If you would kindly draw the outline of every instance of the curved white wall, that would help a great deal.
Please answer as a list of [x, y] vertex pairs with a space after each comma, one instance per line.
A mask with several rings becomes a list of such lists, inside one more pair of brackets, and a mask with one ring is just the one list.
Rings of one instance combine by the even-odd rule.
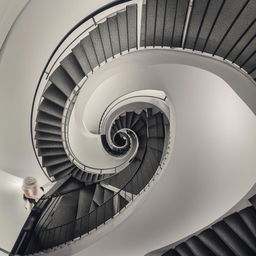
[[[97, 242], [94, 236], [85, 238], [83, 242], [93, 244], [76, 255], [101, 255], [103, 250], [105, 256], [141, 256], [151, 251], [176, 241], [199, 230], [217, 219], [224, 214], [238, 202], [250, 189], [254, 185], [256, 178], [256, 160], [255, 156], [256, 144], [256, 116], [227, 83], [232, 82], [231, 86], [237, 88], [242, 85], [244, 95], [248, 94], [255, 95], [255, 87], [251, 80], [230, 66], [214, 60], [185, 53], [157, 50], [148, 50], [144, 52], [132, 53], [114, 61], [103, 69], [91, 79], [99, 83], [91, 81], [87, 85], [90, 92], [90, 86], [100, 88], [93, 95], [95, 101], [91, 101], [90, 109], [95, 109], [99, 102], [108, 97], [113, 97], [107, 91], [118, 93], [125, 91], [126, 93], [140, 85], [143, 89], [155, 88], [163, 90], [172, 101], [174, 107], [176, 123], [176, 134], [172, 156], [166, 170], [148, 193], [143, 204], [139, 204], [132, 214], [122, 223], [113, 230], [113, 226], [109, 225], [109, 233]], [[82, 248], [83, 240], [58, 253], [69, 255], [77, 252], [78, 247]], [[84, 112], [78, 112], [82, 117]], [[109, 78], [108, 83], [105, 78]]]
[[52, 52], [64, 35], [77, 23], [82, 19], [97, 9], [112, 1], [104, 0], [91, 1], [77, 0], [73, 1], [65, 0], [46, 0], [42, 1], [31, 1], [15, 23], [8, 37], [0, 62], [0, 114], [1, 118], [0, 133], [0, 168], [3, 170], [20, 177], [31, 175], [35, 176], [39, 179], [40, 183], [46, 183], [46, 178], [39, 167], [33, 152], [30, 136], [30, 115], [34, 93], [42, 71]]

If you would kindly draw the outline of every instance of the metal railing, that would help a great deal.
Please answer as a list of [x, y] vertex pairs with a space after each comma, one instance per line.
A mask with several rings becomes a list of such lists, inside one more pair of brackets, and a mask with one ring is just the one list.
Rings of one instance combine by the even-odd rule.
[[[141, 192], [146, 189], [159, 173], [162, 169], [162, 167], [165, 163], [167, 154], [169, 154], [170, 135], [166, 133], [164, 122], [163, 124], [164, 132], [164, 138], [169, 138], [167, 141], [167, 147], [163, 147], [162, 156], [157, 165], [153, 161], [155, 157], [152, 153], [152, 149], [148, 145], [149, 133], [145, 137], [145, 146], [143, 149], [143, 156], [135, 172], [128, 182], [123, 186], [109, 199], [92, 211], [85, 215], [79, 218], [56, 227], [48, 228], [48, 225], [45, 225], [51, 215], [49, 209], [53, 210], [54, 208], [53, 204], [57, 203], [56, 200], [61, 196], [67, 194], [54, 194], [50, 196], [42, 198], [38, 201], [35, 207], [40, 207], [43, 201], [50, 200], [49, 206], [40, 218], [41, 221], [46, 215], [47, 217], [42, 224], [38, 222], [34, 230], [40, 239], [42, 245], [46, 245], [44, 249], [48, 249], [80, 238], [99, 228], [100, 226], [105, 224], [117, 215], [139, 196]], [[149, 176], [149, 170], [141, 167], [147, 156], [147, 160], [150, 164], [151, 173]], [[122, 203], [116, 204], [116, 203], [120, 198], [124, 199]], [[67, 193], [71, 193], [77, 190], [70, 191]], [[33, 251], [35, 254], [37, 251]]]
[[[87, 16], [74, 26], [60, 41], [56, 47], [53, 51], [44, 68], [42, 72], [33, 97], [30, 118], [30, 134], [32, 145], [33, 150], [38, 163], [40, 167], [45, 175], [52, 183], [56, 180], [48, 176], [47, 172], [43, 166], [41, 160], [38, 155], [36, 149], [34, 137], [34, 116], [37, 111], [37, 105], [43, 100], [41, 95], [38, 103], [37, 101], [38, 93], [43, 83], [44, 87], [48, 80], [49, 74], [52, 72], [53, 68], [60, 59], [60, 58], [72, 44], [75, 41], [83, 34], [90, 29], [91, 26], [88, 27], [67, 45], [59, 54], [58, 52], [61, 48], [62, 44], [69, 38], [72, 33], [87, 22], [91, 20], [95, 27], [95, 17], [100, 14], [110, 9], [122, 4], [127, 3], [133, 0], [116, 0], [104, 6], [93, 12]], [[57, 53], [58, 56], [56, 57]], [[46, 80], [45, 82], [44, 77]]]

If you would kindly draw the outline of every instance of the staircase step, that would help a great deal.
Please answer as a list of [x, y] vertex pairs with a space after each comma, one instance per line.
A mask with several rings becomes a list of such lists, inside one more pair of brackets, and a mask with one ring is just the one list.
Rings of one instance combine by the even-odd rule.
[[90, 207], [90, 212], [92, 212], [98, 208], [98, 206], [93, 200]]
[[81, 189], [79, 192], [79, 199], [78, 204], [77, 215], [76, 217], [77, 219], [82, 217], [89, 213], [93, 197], [95, 190], [95, 185], [91, 185]]
[[253, 207], [248, 207], [239, 212], [239, 213], [241, 217], [246, 224], [248, 228], [249, 228], [251, 232], [254, 236], [256, 239], [256, 209]]
[[[73, 191], [75, 192], [68, 193], [62, 196], [62, 199], [58, 206], [58, 207], [54, 213], [52, 221], [48, 228], [57, 227], [73, 221], [76, 219], [77, 208], [79, 197], [79, 191]], [[61, 234], [64, 235], [68, 240], [68, 241], [73, 239], [73, 231], [75, 227], [70, 225], [66, 227], [70, 229], [66, 230], [66, 234]]]
[[123, 128], [122, 125], [120, 118], [118, 118], [118, 120], [117, 118], [115, 122], [118, 129], [119, 130]]
[[161, 256], [183, 256], [180, 254], [175, 250], [172, 249], [168, 251]]
[[205, 245], [198, 237], [194, 236], [193, 237], [189, 239], [186, 243], [194, 255], [201, 256], [206, 256], [204, 255], [211, 256], [215, 256], [215, 254], [207, 247]]
[[182, 243], [180, 244], [176, 247], [175, 248], [176, 251], [182, 256], [198, 256], [194, 254], [193, 253], [186, 243]]
[[132, 129], [135, 124], [136, 126], [136, 124], [140, 119], [141, 118], [140, 114], [136, 114], [134, 113], [133, 119], [131, 125], [130, 126]]
[[45, 91], [43, 94], [43, 97], [64, 108], [67, 99], [66, 95], [61, 92], [54, 84], [51, 84]]
[[199, 234], [199, 238], [215, 255], [219, 255], [234, 256], [234, 254], [231, 250], [220, 238], [212, 229], [208, 229]]
[[126, 122], [126, 116], [121, 116], [120, 119], [121, 123], [123, 128], [127, 127]]
[[157, 138], [164, 138], [165, 136], [164, 132], [164, 128], [162, 124], [159, 124], [159, 125], [148, 127], [148, 129], [149, 137], [154, 138], [154, 137]]
[[41, 156], [51, 156], [66, 155], [66, 153], [64, 149], [65, 148], [39, 148], [38, 151], [38, 155]]
[[35, 129], [35, 131], [37, 131], [49, 133], [57, 135], [61, 135], [61, 128], [59, 127], [54, 126], [47, 124], [41, 123], [37, 123]]
[[104, 50], [102, 43], [102, 41], [99, 29], [98, 27], [96, 28], [90, 32], [91, 39], [94, 47], [98, 62], [100, 64], [104, 62], [106, 62], [106, 58]]
[[256, 239], [253, 234], [247, 226], [246, 224], [243, 220], [238, 213], [235, 213], [231, 215], [225, 218], [224, 217], [224, 222], [243, 240], [247, 245], [251, 249], [256, 253]]
[[82, 69], [79, 63], [73, 53], [71, 53], [65, 57], [61, 62], [61, 65], [68, 74], [72, 79], [75, 84], [79, 84], [80, 81], [84, 78], [85, 74]]
[[136, 131], [135, 132], [135, 133], [139, 131], [144, 127], [146, 127], [146, 123], [141, 119], [139, 121], [138, 120], [134, 126], [133, 124], [132, 130]]
[[75, 170], [73, 177], [75, 177], [77, 180], [82, 181], [83, 181], [82, 178], [84, 174], [87, 174], [83, 171], [82, 171], [78, 168], [76, 168], [76, 172]]
[[65, 170], [61, 172], [54, 175], [55, 179], [58, 180], [62, 179], [68, 176], [69, 174], [70, 176], [75, 167], [74, 166], [70, 166], [72, 167], [68, 168]]
[[250, 203], [256, 208], [256, 195], [255, 195], [249, 199]]
[[125, 11], [121, 12], [117, 13], [117, 14], [118, 32], [120, 36], [120, 42], [121, 52], [128, 50], [128, 30], [127, 17], [127, 13], [128, 12]]
[[213, 229], [217, 234], [224, 242], [226, 244], [233, 250], [236, 255], [243, 256], [254, 255], [254, 253], [238, 235], [223, 221], [220, 221], [212, 226]]
[[86, 75], [92, 71], [91, 68], [91, 67], [86, 54], [81, 44], [81, 43], [79, 44], [73, 49], [72, 50], [73, 53], [81, 67], [83, 71]]
[[53, 116], [60, 119], [62, 118], [63, 111], [64, 109], [58, 105], [46, 99], [44, 99], [40, 104], [38, 109], [43, 112]]
[[45, 167], [56, 165], [62, 163], [69, 161], [68, 157], [66, 155], [65, 153], [65, 155], [51, 156], [43, 156], [42, 159], [42, 165]]
[[50, 148], [59, 148], [63, 149], [63, 145], [62, 142], [51, 141], [47, 141], [37, 140], [36, 142], [36, 146], [38, 149], [47, 148], [47, 149]]
[[57, 127], [59, 127], [60, 129], [61, 125], [61, 119], [55, 117], [46, 113], [39, 111], [36, 118], [36, 121], [42, 123], [47, 124]]
[[128, 36], [129, 46], [129, 50], [133, 48], [137, 48], [137, 4], [133, 4], [126, 7], [127, 13], [127, 18]]
[[107, 59], [111, 57], [113, 57], [113, 52], [110, 38], [110, 34], [109, 30], [108, 23], [107, 21], [104, 22], [99, 24], [99, 29], [102, 41], [105, 54], [105, 55]]
[[99, 206], [103, 204], [104, 196], [104, 189], [98, 184], [97, 183], [93, 199], [94, 202]]
[[146, 34], [146, 15], [147, 17], [146, 12], [146, 4], [143, 4], [142, 7], [141, 20], [141, 24], [140, 39], [140, 46], [142, 47], [146, 47], [146, 42], [145, 38]]
[[153, 0], [147, 0], [146, 11], [146, 31], [145, 43], [146, 41], [146, 46], [153, 46], [155, 45], [154, 40], [155, 33], [156, 15], [157, 5], [157, 1]]
[[112, 129], [114, 132], [115, 133], [119, 130], [115, 122], [112, 127]]
[[103, 175], [98, 174], [94, 174], [93, 178], [92, 179], [93, 182], [97, 182], [101, 177]]
[[155, 30], [154, 45], [157, 46], [162, 46], [163, 44], [163, 34], [165, 18], [165, 13], [167, 1], [165, 0], [158, 0], [157, 3], [156, 20]]
[[68, 161], [64, 163], [63, 163], [53, 166], [47, 167], [47, 170], [50, 176], [54, 176], [54, 175], [59, 173], [71, 167], [72, 165], [73, 167], [73, 163], [69, 161]]
[[126, 120], [127, 128], [130, 128], [132, 123], [133, 115], [134, 117], [134, 112], [126, 112]]
[[113, 53], [114, 55], [119, 54], [121, 53], [120, 42], [118, 30], [117, 17], [116, 15], [108, 18], [107, 17], [107, 21], [109, 30], [110, 37], [112, 48]]
[[113, 197], [114, 193], [114, 192], [107, 189], [105, 189], [104, 192], [104, 202], [108, 201], [109, 199]]
[[97, 66], [99, 65], [99, 64], [96, 53], [95, 52], [94, 46], [93, 44], [90, 36], [86, 36], [81, 42], [82, 45], [86, 53], [88, 61], [89, 61], [90, 66], [92, 70]]
[[86, 177], [86, 181], [85, 182], [90, 184], [91, 182], [92, 184], [93, 180], [94, 174], [90, 173], [88, 173], [88, 175]]
[[54, 141], [58, 142], [62, 142], [62, 140], [61, 136], [53, 134], [42, 132], [37, 131], [35, 135], [35, 139], [38, 140]]
[[149, 138], [148, 141], [148, 145], [149, 147], [158, 151], [163, 151], [164, 141], [164, 139], [162, 138]]
[[63, 68], [64, 67], [59, 66], [53, 73], [49, 78], [52, 83], [62, 92], [67, 96], [65, 97], [69, 97], [73, 90], [75, 86], [75, 84], [71, 78]]

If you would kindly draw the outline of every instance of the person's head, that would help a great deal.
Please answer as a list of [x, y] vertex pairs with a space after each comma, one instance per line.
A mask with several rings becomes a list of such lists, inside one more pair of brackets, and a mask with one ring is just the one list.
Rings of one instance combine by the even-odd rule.
[[23, 180], [22, 190], [27, 191], [31, 189], [33, 189], [33, 190], [37, 188], [37, 180], [33, 177], [25, 177]]

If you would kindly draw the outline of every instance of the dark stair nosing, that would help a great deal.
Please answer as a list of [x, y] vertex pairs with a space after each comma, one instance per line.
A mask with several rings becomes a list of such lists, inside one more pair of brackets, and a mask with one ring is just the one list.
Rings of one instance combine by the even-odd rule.
[[61, 62], [61, 65], [69, 75], [75, 84], [79, 84], [80, 81], [84, 78], [85, 74], [76, 58], [73, 53], [71, 53], [65, 57]]
[[53, 126], [51, 125], [38, 122], [37, 123], [35, 129], [35, 131], [39, 131], [53, 134], [57, 135], [61, 135], [61, 131], [60, 127]]
[[72, 166], [73, 166], [73, 163], [69, 161], [68, 161], [64, 163], [63, 163], [53, 166], [47, 167], [47, 170], [50, 176], [54, 176], [54, 175], [59, 173], [67, 169]]
[[36, 143], [36, 148], [62, 148], [63, 150], [63, 146], [62, 142], [51, 141], [47, 141], [37, 140]]
[[61, 125], [61, 119], [55, 117], [46, 113], [39, 111], [36, 118], [36, 121], [42, 123], [47, 124], [58, 127], [61, 127], [62, 123]]
[[58, 105], [46, 99], [44, 99], [40, 104], [38, 109], [40, 110], [38, 111], [41, 111], [53, 116], [60, 119], [62, 118], [63, 111], [64, 109]]
[[66, 155], [65, 153], [64, 155], [52, 156], [43, 156], [42, 159], [42, 163], [44, 167], [52, 166], [55, 165], [65, 162], [69, 161], [69, 160]]
[[66, 155], [64, 148], [39, 148], [38, 151], [38, 155], [41, 156], [51, 156]]
[[43, 97], [64, 108], [67, 99], [66, 95], [61, 92], [54, 84], [51, 84], [45, 91], [43, 94]]
[[69, 97], [71, 94], [73, 90], [76, 85], [69, 75], [68, 74], [63, 68], [64, 67], [59, 66], [53, 73], [49, 78], [52, 83], [66, 95], [66, 97]]

